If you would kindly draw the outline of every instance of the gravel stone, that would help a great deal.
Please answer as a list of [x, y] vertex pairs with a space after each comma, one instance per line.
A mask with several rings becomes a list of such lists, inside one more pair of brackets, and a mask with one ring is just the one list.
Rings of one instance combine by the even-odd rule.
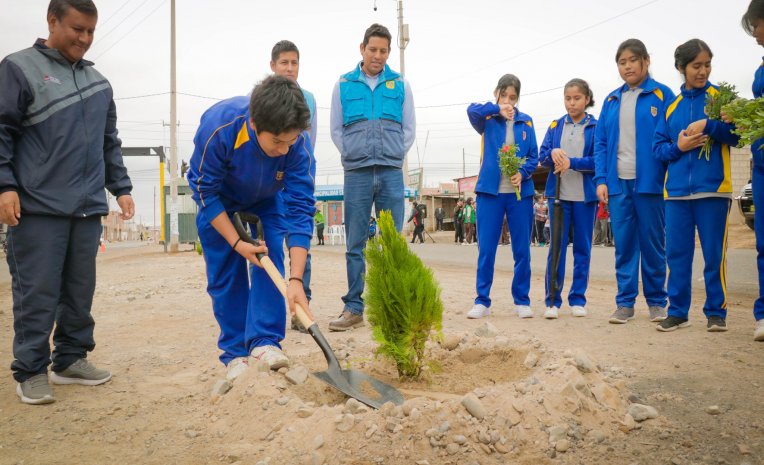
[[303, 384], [307, 380], [309, 373], [307, 369], [303, 366], [298, 366], [287, 371], [285, 375], [286, 379], [291, 383], [295, 385], [299, 385]]
[[658, 417], [658, 411], [653, 407], [643, 404], [633, 403], [628, 407], [628, 412], [632, 417], [635, 421], [640, 422], [644, 421], [648, 419], [653, 419]]
[[469, 393], [462, 398], [461, 403], [467, 410], [471, 415], [481, 421], [486, 415], [486, 410], [481, 401], [473, 394]]

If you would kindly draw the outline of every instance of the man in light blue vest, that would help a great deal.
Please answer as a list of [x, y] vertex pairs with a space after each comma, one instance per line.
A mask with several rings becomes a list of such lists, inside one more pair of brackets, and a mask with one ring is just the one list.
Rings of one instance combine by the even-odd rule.
[[391, 35], [387, 28], [374, 23], [366, 31], [360, 49], [362, 60], [353, 70], [341, 76], [334, 88], [332, 98], [330, 122], [331, 136], [340, 153], [344, 171], [345, 222], [347, 239], [346, 259], [348, 286], [348, 293], [342, 297], [344, 307], [340, 317], [329, 324], [330, 330], [343, 331], [363, 325], [365, 263], [363, 253], [368, 236], [368, 222], [374, 205], [377, 218], [382, 210], [390, 210], [397, 229], [402, 230], [404, 211], [404, 182], [402, 169], [404, 158], [415, 138], [415, 112], [411, 88], [401, 75], [386, 65], [391, 46]]
[[[300, 56], [298, 48], [293, 42], [286, 40], [281, 40], [272, 47], [270, 66], [273, 73], [288, 78], [296, 83], [299, 75], [299, 64]], [[312, 159], [310, 176], [315, 180], [315, 158], [314, 154], [317, 128], [317, 120], [316, 103], [313, 94], [300, 86], [303, 95], [306, 103], [310, 111], [310, 127], [306, 132], [309, 137], [308, 143], [306, 145]], [[310, 281], [311, 277], [311, 255], [309, 250], [303, 276], [303, 283], [304, 291], [309, 302], [311, 299]], [[291, 328], [303, 332], [307, 332], [297, 318], [292, 315], [291, 324]]]

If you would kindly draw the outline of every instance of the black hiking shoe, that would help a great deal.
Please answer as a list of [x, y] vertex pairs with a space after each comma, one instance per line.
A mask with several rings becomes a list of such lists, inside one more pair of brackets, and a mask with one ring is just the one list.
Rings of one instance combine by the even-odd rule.
[[712, 316], [708, 318], [707, 329], [708, 332], [724, 332], [728, 330], [726, 323], [724, 319], [718, 316]]
[[682, 319], [677, 317], [669, 316], [655, 327], [658, 331], [667, 332], [674, 331], [678, 329], [687, 327], [692, 324], [686, 319]]

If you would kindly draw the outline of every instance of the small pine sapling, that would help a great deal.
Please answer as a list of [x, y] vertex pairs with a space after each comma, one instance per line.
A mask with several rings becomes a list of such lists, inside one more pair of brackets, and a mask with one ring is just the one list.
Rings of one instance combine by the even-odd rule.
[[[520, 158], [515, 155], [519, 149], [518, 144], [504, 144], [499, 151], [499, 166], [502, 173], [509, 178], [513, 176], [519, 172], [519, 170], [525, 162], [527, 158]], [[517, 200], [521, 200], [520, 188], [516, 186], [515, 189]]]
[[386, 211], [381, 213], [378, 223], [380, 234], [374, 239], [369, 241], [365, 250], [367, 265], [365, 301], [368, 320], [372, 329], [372, 337], [379, 345], [378, 352], [394, 361], [400, 376], [404, 378], [418, 378], [427, 363], [425, 345], [433, 329], [441, 335], [443, 306], [440, 297], [441, 290], [432, 273], [408, 247], [406, 239], [397, 232], [391, 214]]

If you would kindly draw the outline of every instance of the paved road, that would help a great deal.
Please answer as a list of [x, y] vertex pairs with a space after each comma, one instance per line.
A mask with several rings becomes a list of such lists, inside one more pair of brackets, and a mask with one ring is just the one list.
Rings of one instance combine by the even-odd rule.
[[[449, 239], [438, 234], [435, 238], [439, 243], [433, 243], [429, 240], [424, 244], [412, 244], [411, 248], [426, 264], [451, 265], [473, 271], [477, 261], [477, 246], [457, 246]], [[728, 258], [728, 291], [737, 293], [755, 294], [758, 290], [757, 272], [755, 262], [755, 249], [730, 249], [727, 254]], [[590, 279], [615, 282], [614, 248], [602, 247], [593, 247]], [[537, 276], [545, 272], [548, 247], [531, 247], [531, 261], [532, 275]], [[511, 246], [502, 246], [497, 249], [496, 270], [511, 271], [513, 267]], [[703, 275], [704, 263], [701, 250], [697, 248], [693, 265], [693, 287], [699, 289], [704, 288]], [[567, 247], [566, 276], [572, 276], [572, 247]], [[344, 246], [327, 246], [327, 250], [338, 253], [344, 253]]]

